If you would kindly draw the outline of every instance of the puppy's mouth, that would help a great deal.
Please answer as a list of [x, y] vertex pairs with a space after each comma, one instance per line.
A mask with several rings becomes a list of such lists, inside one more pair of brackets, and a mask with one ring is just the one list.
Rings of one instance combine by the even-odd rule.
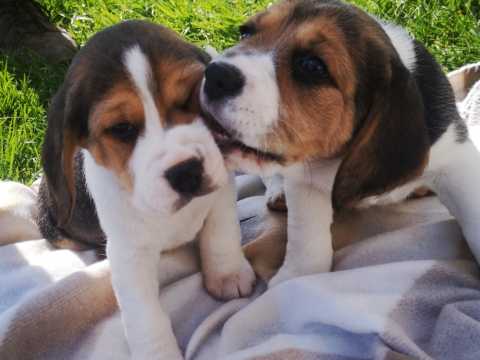
[[209, 113], [204, 113], [202, 116], [206, 125], [211, 132], [217, 145], [224, 154], [228, 154], [236, 150], [241, 152], [243, 154], [253, 156], [260, 161], [275, 162], [283, 162], [283, 156], [270, 152], [263, 151], [247, 145], [238, 139], [228, 131]]

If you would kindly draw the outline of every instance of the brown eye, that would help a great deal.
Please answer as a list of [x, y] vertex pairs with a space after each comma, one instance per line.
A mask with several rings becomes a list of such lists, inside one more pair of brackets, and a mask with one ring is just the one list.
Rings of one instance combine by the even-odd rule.
[[294, 55], [292, 63], [292, 69], [293, 75], [297, 81], [310, 85], [314, 85], [319, 83], [324, 80], [329, 78], [329, 75], [327, 67], [324, 61], [318, 57], [312, 54], [306, 53], [298, 53]]
[[126, 122], [122, 122], [114, 125], [105, 130], [109, 135], [122, 142], [127, 143], [131, 143], [136, 140], [138, 136], [140, 131], [139, 127], [133, 124]]
[[251, 25], [246, 24], [239, 26], [240, 38], [241, 39], [245, 39], [250, 37], [254, 35], [256, 31], [255, 32], [255, 28]]

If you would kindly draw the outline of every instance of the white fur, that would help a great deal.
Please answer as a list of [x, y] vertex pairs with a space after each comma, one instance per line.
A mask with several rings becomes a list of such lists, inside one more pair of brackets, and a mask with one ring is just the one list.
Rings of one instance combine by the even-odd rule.
[[241, 94], [230, 100], [228, 99], [219, 107], [214, 104], [210, 104], [204, 95], [203, 91], [201, 92], [202, 100], [206, 107], [214, 116], [219, 117], [225, 120], [222, 124], [227, 130], [233, 131], [236, 129], [241, 129], [242, 141], [246, 144], [252, 147], [262, 149], [263, 145], [262, 139], [264, 134], [269, 131], [277, 124], [279, 108], [279, 91], [276, 80], [275, 67], [273, 61], [273, 57], [271, 53], [256, 53], [247, 55], [243, 54], [230, 57], [224, 55], [216, 57], [213, 62], [221, 62], [233, 65], [241, 71], [245, 79], [245, 84]]
[[284, 194], [284, 183], [283, 178], [280, 174], [276, 174], [272, 176], [261, 177], [266, 187], [265, 196], [267, 200], [267, 203], [274, 205], [277, 201], [279, 201]]
[[[124, 62], [142, 100], [145, 114], [145, 132], [137, 141], [128, 165], [133, 179], [133, 191], [129, 190], [113, 172], [96, 163], [94, 158], [85, 150], [85, 173], [87, 184], [95, 203], [101, 225], [107, 237], [107, 254], [112, 270], [112, 282], [120, 308], [132, 357], [136, 359], [181, 359], [182, 355], [176, 341], [168, 315], [162, 309], [159, 299], [160, 278], [157, 270], [164, 251], [179, 247], [199, 236], [205, 281], [209, 290], [218, 297], [231, 298], [249, 294], [255, 278], [253, 271], [244, 257], [240, 245], [240, 232], [235, 211], [235, 202], [233, 180], [229, 179], [220, 153], [207, 129], [200, 121], [167, 129], [162, 128], [159, 114], [149, 88], [150, 70], [149, 62], [139, 47], [133, 47], [125, 53]], [[164, 177], [165, 170], [190, 157], [202, 158], [205, 172], [219, 189], [205, 196], [195, 198], [177, 212], [173, 206], [180, 197], [170, 187]]]
[[429, 166], [430, 173], [435, 175], [429, 179], [429, 183], [440, 199], [450, 212], [458, 221], [469, 246], [478, 263], [480, 263], [480, 194], [478, 190], [480, 183], [480, 156], [478, 151], [474, 145], [470, 140], [462, 144], [455, 143], [453, 129], [452, 125], [448, 132], [439, 140], [438, 145], [433, 147], [432, 152], [432, 160]]
[[379, 22], [389, 37], [391, 41], [398, 53], [405, 67], [411, 71], [415, 71], [416, 61], [416, 56], [414, 42], [413, 40], [404, 28], [393, 24], [384, 22]]
[[283, 265], [276, 275], [270, 281], [269, 286], [273, 286], [285, 280], [298, 276], [330, 271], [333, 257], [333, 251], [332, 242], [324, 239], [331, 239], [330, 226], [333, 220], [333, 212], [330, 197], [330, 193], [303, 181], [298, 181], [293, 177], [286, 177], [285, 182], [285, 192], [288, 210], [288, 239], [286, 253]]
[[204, 49], [207, 53], [212, 59], [216, 58], [219, 54], [216, 48], [212, 47], [214, 46], [207, 45]]
[[333, 251], [330, 228], [333, 217], [333, 211], [331, 201], [331, 193], [335, 179], [341, 160], [313, 162], [307, 166], [303, 164], [296, 164], [283, 169], [282, 173], [284, 177], [285, 193], [288, 211], [288, 240], [284, 264], [275, 276], [271, 280], [268, 286], [273, 286], [279, 283], [297, 276], [330, 271], [333, 257]]
[[126, 51], [124, 57], [124, 62], [132, 80], [138, 91], [142, 99], [143, 105], [144, 105], [145, 117], [150, 120], [146, 126], [157, 126], [160, 124], [154, 100], [149, 88], [149, 82], [152, 80], [151, 75], [151, 68], [149, 63], [139, 46], [134, 46]]

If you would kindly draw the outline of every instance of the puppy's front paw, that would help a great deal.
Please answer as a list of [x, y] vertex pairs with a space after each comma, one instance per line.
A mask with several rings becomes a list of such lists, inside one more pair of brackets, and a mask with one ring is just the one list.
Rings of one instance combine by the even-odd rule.
[[284, 188], [284, 181], [281, 175], [276, 174], [272, 176], [262, 178], [264, 182], [266, 189], [265, 195], [267, 207], [271, 210], [276, 211], [280, 211], [284, 212], [287, 211], [287, 207]]
[[275, 211], [285, 212], [288, 210], [287, 207], [284, 193], [278, 193], [267, 197], [267, 205], [270, 210]]
[[230, 300], [236, 298], [249, 296], [252, 292], [255, 284], [256, 278], [255, 274], [249, 262], [245, 259], [243, 259], [240, 268], [236, 271], [225, 273], [218, 271], [207, 272], [204, 276], [205, 286], [210, 294], [216, 298], [224, 300]]

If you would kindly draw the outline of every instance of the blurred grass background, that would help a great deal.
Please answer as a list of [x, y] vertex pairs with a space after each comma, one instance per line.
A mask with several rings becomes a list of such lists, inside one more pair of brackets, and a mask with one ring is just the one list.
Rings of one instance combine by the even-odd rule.
[[[38, 0], [52, 22], [67, 30], [81, 47], [91, 35], [105, 27], [126, 19], [146, 19], [169, 26], [190, 41], [200, 46], [211, 45], [219, 49], [227, 48], [238, 39], [238, 26], [247, 16], [269, 5], [271, 1], [263, 0], [64, 0]], [[50, 99], [61, 82], [68, 64], [51, 65], [27, 50], [12, 55], [0, 54], [0, 179], [7, 179], [31, 183], [40, 173], [39, 153], [46, 124], [46, 111]], [[435, 55], [446, 71], [452, 70], [466, 63], [480, 61], [480, 2], [476, 0], [351, 0], [351, 2], [384, 19], [403, 25]]]

